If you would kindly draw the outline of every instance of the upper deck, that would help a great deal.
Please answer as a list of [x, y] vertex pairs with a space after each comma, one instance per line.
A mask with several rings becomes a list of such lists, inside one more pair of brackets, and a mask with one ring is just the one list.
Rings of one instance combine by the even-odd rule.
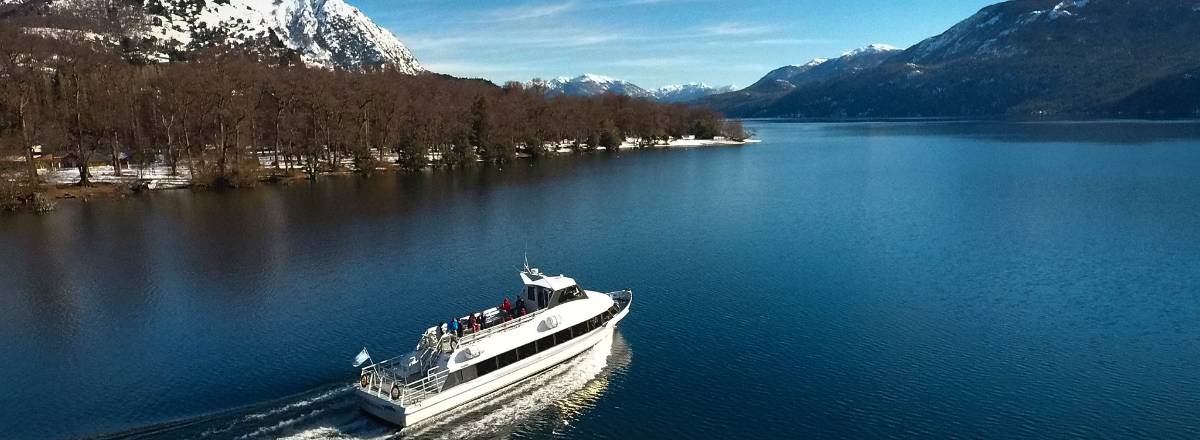
[[437, 326], [427, 328], [415, 351], [407, 355], [379, 362], [363, 368], [363, 389], [386, 398], [391, 387], [399, 387], [399, 396], [392, 396], [392, 400], [413, 403], [419, 402], [429, 395], [440, 392], [450, 374], [464, 369], [475, 370], [472, 366], [497, 355], [529, 345], [549, 334], [597, 319], [602, 315], [611, 316], [624, 306], [618, 304], [616, 292], [608, 294], [581, 289], [573, 279], [565, 276], [546, 276], [533, 269], [527, 269], [520, 274], [525, 284], [517, 297], [525, 307], [525, 313], [507, 313], [496, 306], [480, 312], [484, 316], [482, 328], [476, 333], [469, 325], [471, 314], [460, 318], [461, 334], [449, 334], [447, 326], [441, 325], [440, 339]]

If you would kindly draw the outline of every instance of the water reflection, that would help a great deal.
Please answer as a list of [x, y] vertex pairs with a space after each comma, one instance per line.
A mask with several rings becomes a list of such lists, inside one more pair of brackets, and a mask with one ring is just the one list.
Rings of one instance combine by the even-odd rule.
[[860, 138], [864, 136], [873, 137], [904, 136], [923, 137], [938, 136], [1022, 143], [1073, 142], [1112, 144], [1139, 144], [1158, 141], [1193, 140], [1200, 137], [1200, 121], [1123, 121], [1101, 120], [1080, 122], [1038, 121], [1022, 122], [1000, 121], [937, 121], [851, 122], [812, 124], [809, 128], [823, 136], [851, 137]]
[[632, 362], [632, 352], [620, 332], [615, 332], [612, 337], [606, 338], [591, 349], [570, 361], [514, 386], [510, 389], [490, 398], [477, 409], [466, 413], [452, 414], [407, 429], [395, 438], [414, 439], [434, 438], [452, 439], [509, 437], [515, 434], [536, 434], [557, 433], [583, 416], [596, 406], [607, 390], [610, 378], [623, 373]]
[[427, 422], [401, 430], [377, 420], [358, 409], [351, 385], [341, 383], [312, 390], [288, 397], [198, 417], [138, 428], [109, 435], [106, 439], [251, 439], [284, 438], [296, 440], [353, 439], [454, 439], [507, 437], [524, 434], [544, 436], [568, 428], [598, 405], [614, 376], [623, 375], [633, 358], [625, 338], [616, 332], [579, 356], [497, 394], [485, 398], [471, 411], [444, 415]]

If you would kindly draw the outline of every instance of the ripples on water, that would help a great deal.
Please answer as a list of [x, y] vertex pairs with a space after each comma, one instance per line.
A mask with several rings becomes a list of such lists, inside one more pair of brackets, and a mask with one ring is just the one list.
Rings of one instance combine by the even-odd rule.
[[[577, 388], [584, 390], [613, 379], [599, 401], [568, 392], [526, 417], [475, 415], [409, 431], [417, 437], [489, 436], [590, 438], [1103, 438], [1200, 440], [1200, 122], [1075, 124], [950, 123], [752, 124], [765, 141], [752, 147], [643, 151], [550, 158], [504, 166], [361, 178], [330, 178], [318, 183], [229, 192], [160, 192], [121, 201], [63, 202], [55, 214], [0, 217], [0, 438], [39, 439], [84, 436], [181, 419], [126, 433], [147, 438], [390, 437], [396, 432], [358, 413], [344, 383], [355, 379], [347, 362], [364, 345], [379, 355], [411, 350], [412, 335], [450, 314], [498, 303], [504, 292], [511, 294], [523, 250], [546, 270], [574, 275], [589, 289], [634, 288], [639, 302], [620, 330], [638, 350], [637, 368], [616, 370]], [[538, 403], [509, 398], [496, 411]]]
[[632, 359], [630, 348], [618, 331], [575, 358], [480, 401], [477, 407], [469, 412], [443, 415], [401, 430], [377, 420], [359, 410], [353, 392], [353, 385], [343, 384], [313, 390], [293, 396], [206, 416], [171, 422], [121, 433], [106, 437], [113, 439], [231, 439], [241, 440], [278, 438], [287, 440], [382, 439], [458, 439], [507, 437], [517, 434], [561, 436], [569, 431], [572, 423], [596, 405], [607, 389], [611, 377], [624, 375]]

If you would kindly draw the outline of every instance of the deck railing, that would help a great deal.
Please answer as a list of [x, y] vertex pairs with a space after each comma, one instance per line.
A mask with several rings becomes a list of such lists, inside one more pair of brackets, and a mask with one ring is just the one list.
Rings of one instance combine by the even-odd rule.
[[[511, 320], [498, 322], [487, 328], [483, 328], [478, 332], [470, 333], [466, 333], [458, 339], [460, 346], [465, 346], [492, 335], [505, 332], [510, 329], [515, 328], [525, 323], [533, 320], [548, 309], [541, 309], [535, 311]], [[496, 315], [499, 319], [503, 319], [502, 312]]]
[[[428, 397], [441, 391], [449, 375], [449, 371], [442, 368], [434, 368], [429, 371], [420, 379], [409, 383], [403, 378], [399, 376], [393, 367], [383, 367], [379, 363], [363, 369], [363, 375], [370, 374], [368, 384], [363, 390], [387, 400], [394, 400], [405, 406], [419, 403]], [[397, 399], [393, 399], [391, 391], [393, 387], [398, 387]]]
[[[397, 360], [403, 358], [407, 360], [410, 355], [404, 355], [374, 363], [362, 368], [362, 375], [370, 374], [368, 384], [364, 389], [368, 392], [389, 400], [395, 400], [405, 406], [418, 404], [427, 398], [441, 392], [448, 378], [449, 371], [438, 367], [431, 368], [421, 377], [409, 383], [406, 377], [400, 377], [398, 367], [392, 364]], [[467, 333], [457, 338], [458, 346], [467, 346], [493, 335], [502, 333], [536, 319], [549, 309], [540, 309], [511, 320], [499, 322], [473, 333]], [[632, 298], [632, 293], [629, 289], [605, 293], [616, 301], [628, 304]], [[497, 319], [503, 319], [502, 312], [495, 308], [484, 311]], [[391, 390], [394, 386], [399, 387], [398, 399], [391, 399]], [[443, 338], [454, 338], [456, 337], [444, 334]]]
[[430, 396], [441, 392], [444, 385], [448, 377], [449, 370], [442, 369], [439, 371], [428, 373], [424, 378], [402, 388], [399, 400], [402, 406], [406, 406], [418, 404]]

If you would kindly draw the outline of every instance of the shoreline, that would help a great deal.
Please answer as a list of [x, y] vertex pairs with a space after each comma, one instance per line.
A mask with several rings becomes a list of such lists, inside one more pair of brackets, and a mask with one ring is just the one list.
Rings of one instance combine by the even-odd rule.
[[[156, 163], [146, 168], [129, 167], [116, 174], [110, 164], [89, 166], [90, 186], [78, 186], [79, 172], [77, 168], [39, 169], [39, 177], [42, 181], [41, 187], [36, 191], [52, 201], [75, 199], [86, 201], [101, 198], [123, 198], [146, 192], [172, 190], [211, 188], [211, 186], [197, 183], [190, 178], [191, 173], [185, 164], [179, 162], [173, 175], [167, 163]], [[760, 143], [761, 139], [748, 139], [741, 141], [721, 139], [710, 139], [704, 140], [684, 138], [650, 146], [638, 145], [635, 140], [627, 140], [618, 147], [618, 151], [741, 146]], [[289, 167], [276, 167], [273, 156], [267, 152], [258, 156], [261, 174], [254, 179], [256, 184], [263, 183], [288, 185], [294, 182], [311, 180], [310, 176], [302, 171], [300, 166], [294, 163]], [[318, 172], [316, 176], [328, 176], [362, 174], [355, 170], [353, 158], [342, 158], [335, 170]], [[399, 157], [393, 152], [383, 154], [383, 164], [375, 168], [375, 172], [404, 172], [396, 163]], [[597, 147], [592, 151], [580, 151], [567, 146], [547, 149], [548, 155], [555, 156], [607, 151], [605, 147]], [[520, 151], [515, 159], [530, 159], [532, 155]], [[426, 166], [414, 171], [438, 168], [435, 164]], [[380, 157], [376, 151], [373, 157]]]

